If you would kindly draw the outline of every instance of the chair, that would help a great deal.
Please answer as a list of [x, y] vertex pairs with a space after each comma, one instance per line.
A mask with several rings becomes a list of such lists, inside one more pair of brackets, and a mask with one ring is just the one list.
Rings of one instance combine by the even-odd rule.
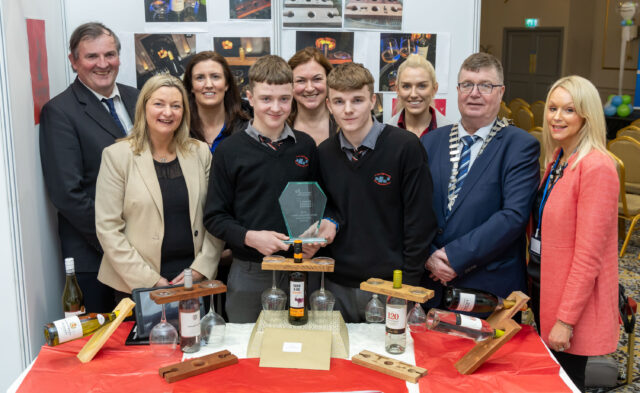
[[[617, 164], [620, 187], [618, 210], [618, 215], [619, 219], [626, 220], [631, 222], [619, 255], [621, 257], [624, 255], [635, 226], [640, 218], [640, 195], [632, 194], [627, 193], [625, 181], [630, 173], [637, 172], [640, 168], [632, 168], [629, 162], [626, 166], [624, 159], [617, 155], [621, 153], [624, 157], [628, 156], [630, 150], [637, 149], [636, 154], [640, 154], [640, 143], [636, 142], [632, 139], [627, 137], [620, 137], [610, 142], [608, 146]], [[619, 233], [624, 232], [624, 227], [619, 226]], [[634, 147], [629, 147], [630, 144]]]
[[546, 167], [545, 162], [545, 153], [543, 149], [542, 136], [542, 127], [532, 127], [528, 132], [532, 135], [538, 140], [540, 147], [540, 151], [539, 162], [541, 178], [544, 175]]
[[523, 106], [529, 108], [530, 106], [526, 101], [520, 98], [515, 98], [509, 102], [508, 106], [514, 116], [516, 115], [518, 109]]
[[608, 143], [608, 149], [624, 162], [627, 168], [626, 183], [626, 191], [631, 194], [640, 194], [640, 141], [637, 140], [628, 136], [620, 136]]
[[637, 119], [633, 121], [630, 125], [638, 127], [640, 127], [640, 119]]
[[515, 112], [514, 121], [515, 125], [520, 128], [526, 130], [531, 130], [534, 126], [534, 117], [532, 111], [527, 107], [522, 106]]
[[545, 106], [545, 102], [540, 100], [533, 103], [530, 108], [532, 113], [533, 113], [534, 119], [534, 126], [537, 127], [541, 127], [543, 123], [543, 119]]
[[512, 119], [512, 112], [503, 100], [502, 102], [501, 100], [500, 109], [498, 113], [498, 118], [501, 119], [503, 118]]
[[616, 138], [620, 136], [628, 136], [640, 142], [640, 127], [632, 126], [634, 125], [629, 125], [617, 131], [616, 136]]

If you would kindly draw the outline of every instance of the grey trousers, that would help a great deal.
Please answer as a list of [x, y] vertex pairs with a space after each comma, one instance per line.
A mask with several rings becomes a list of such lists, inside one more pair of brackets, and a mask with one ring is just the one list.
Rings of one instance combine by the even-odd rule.
[[[230, 270], [227, 282], [227, 292], [226, 296], [225, 309], [230, 323], [255, 323], [262, 309], [261, 298], [262, 292], [272, 287], [272, 271], [261, 269], [261, 264], [256, 262], [250, 262], [241, 260], [234, 258]], [[280, 288], [284, 290], [288, 298], [288, 272], [276, 271], [276, 285]]]
[[[366, 306], [372, 297], [372, 293], [365, 291], [363, 291], [358, 288], [347, 287], [333, 282], [325, 276], [325, 289], [331, 291], [336, 298], [336, 302], [334, 310], [340, 311], [346, 323], [359, 323], [366, 322], [365, 313]], [[386, 300], [386, 296], [379, 296], [384, 303]]]

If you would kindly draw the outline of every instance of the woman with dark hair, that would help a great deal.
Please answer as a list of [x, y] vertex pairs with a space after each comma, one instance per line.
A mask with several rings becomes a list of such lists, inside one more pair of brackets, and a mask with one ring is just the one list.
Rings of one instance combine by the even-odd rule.
[[184, 85], [189, 95], [189, 101], [191, 112], [191, 137], [206, 142], [213, 154], [218, 144], [227, 136], [234, 132], [245, 128], [248, 120], [247, 116], [242, 107], [242, 101], [236, 83], [229, 66], [224, 57], [216, 52], [210, 51], [205, 51], [195, 54], [187, 65], [183, 80]]
[[318, 145], [323, 141], [337, 132], [337, 126], [326, 105], [327, 91], [326, 77], [332, 69], [332, 65], [320, 51], [313, 47], [305, 47], [292, 56], [288, 62], [293, 71], [293, 93], [294, 99], [291, 113], [288, 120], [289, 125], [296, 130], [302, 131], [310, 135]]

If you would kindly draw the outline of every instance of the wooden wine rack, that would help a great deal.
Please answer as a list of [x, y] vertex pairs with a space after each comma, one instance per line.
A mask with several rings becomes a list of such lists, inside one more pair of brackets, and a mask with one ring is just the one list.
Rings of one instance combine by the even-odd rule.
[[423, 303], [434, 297], [434, 291], [426, 288], [402, 284], [402, 288], [398, 289], [393, 288], [393, 283], [390, 281], [384, 280], [377, 278], [371, 278], [360, 284], [360, 289], [365, 291], [390, 296], [420, 303]]
[[417, 383], [419, 378], [427, 375], [427, 369], [422, 368], [387, 357], [367, 350], [364, 350], [352, 357], [352, 363], [404, 380], [413, 383]]
[[190, 290], [185, 290], [184, 286], [164, 289], [160, 289], [150, 292], [149, 297], [157, 304], [165, 304], [187, 299], [196, 298], [209, 295], [223, 293], [227, 291], [226, 285], [217, 280], [210, 280], [196, 283], [193, 284], [193, 288]]
[[313, 261], [317, 258], [309, 259], [303, 259], [303, 263], [295, 263], [293, 258], [283, 258], [278, 260], [270, 259], [273, 257], [263, 257], [262, 270], [291, 271], [327, 272], [334, 272], [335, 261], [330, 258], [322, 258], [326, 263], [317, 263]]

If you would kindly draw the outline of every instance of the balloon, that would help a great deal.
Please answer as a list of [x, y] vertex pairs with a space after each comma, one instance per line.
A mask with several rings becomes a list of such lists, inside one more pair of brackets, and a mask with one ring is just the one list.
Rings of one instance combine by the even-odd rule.
[[622, 103], [627, 105], [631, 103], [631, 96], [629, 95], [622, 95]]
[[615, 96], [614, 94], [610, 94], [607, 99], [607, 102], [610, 103]]
[[613, 106], [617, 107], [621, 105], [619, 104], [622, 104], [622, 97], [618, 95], [614, 96], [611, 102]]
[[604, 112], [606, 116], [613, 116], [616, 114], [617, 110], [617, 109], [615, 106], [611, 105], [606, 105], [604, 108]]
[[630, 109], [629, 105], [619, 105], [617, 109], [617, 113], [620, 117], [624, 117], [628, 116], [631, 112], [631, 107]]

